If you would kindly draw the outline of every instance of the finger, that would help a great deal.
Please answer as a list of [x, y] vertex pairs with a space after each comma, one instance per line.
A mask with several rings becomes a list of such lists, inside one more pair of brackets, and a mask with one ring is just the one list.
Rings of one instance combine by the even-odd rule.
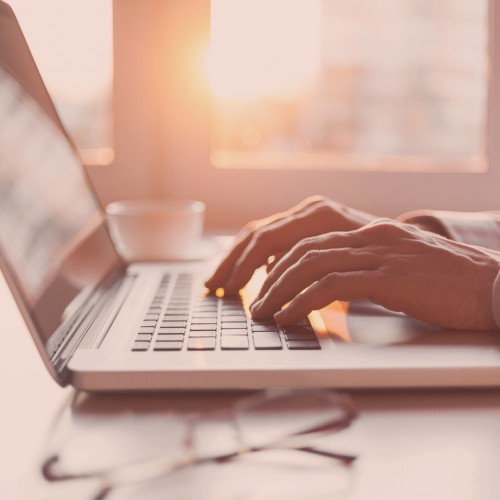
[[274, 315], [275, 320], [281, 324], [292, 324], [307, 316], [311, 311], [321, 309], [336, 300], [348, 301], [358, 299], [370, 299], [378, 291], [390, 285], [389, 280], [378, 270], [370, 271], [355, 271], [343, 273], [333, 273], [323, 278], [312, 285], [302, 293], [296, 296], [286, 308]]
[[271, 229], [274, 224], [288, 217], [296, 215], [306, 208], [322, 202], [322, 197], [312, 197], [307, 199], [286, 211], [275, 214], [263, 219], [257, 220], [250, 223], [236, 236], [234, 245], [226, 257], [221, 262], [211, 277], [206, 280], [205, 285], [208, 289], [213, 291], [219, 288], [225, 288], [228, 281], [233, 271], [234, 266], [252, 239], [255, 233], [263, 228], [267, 227]]
[[232, 248], [229, 252], [219, 264], [217, 268], [214, 272], [211, 277], [206, 280], [205, 285], [208, 288], [213, 291], [219, 288], [223, 288], [232, 273], [232, 269], [244, 250], [251, 240], [254, 233], [259, 229], [276, 221], [281, 219], [284, 215], [280, 213], [261, 220], [252, 221], [243, 228], [235, 238]]
[[359, 237], [359, 231], [341, 232], [331, 233], [312, 238], [306, 238], [302, 240], [287, 254], [280, 260], [268, 275], [255, 299], [254, 304], [263, 298], [276, 281], [290, 268], [302, 259], [310, 251], [331, 249], [338, 248], [358, 248], [362, 243]]
[[244, 236], [236, 237], [235, 242], [229, 252], [219, 264], [217, 268], [214, 272], [211, 277], [206, 280], [205, 285], [209, 290], [214, 291], [217, 289], [222, 287], [227, 280], [231, 273], [235, 263], [236, 262], [251, 238], [251, 233], [249, 232]]
[[380, 256], [376, 253], [360, 249], [344, 248], [340, 249], [314, 250], [308, 252], [295, 264], [288, 269], [271, 287], [264, 297], [259, 301], [253, 304], [251, 308], [252, 315], [256, 318], [265, 318], [270, 316], [281, 309], [281, 307], [314, 283], [333, 272], [337, 273], [349, 271], [368, 271], [377, 269], [380, 263]]
[[300, 241], [309, 236], [315, 236], [324, 232], [325, 219], [318, 221], [316, 208], [322, 202], [314, 201], [285, 217], [255, 233], [247, 246], [235, 264], [232, 274], [225, 287], [228, 292], [234, 293], [241, 289], [249, 280], [257, 268], [266, 263], [269, 257], [278, 253], [287, 251]]
[[267, 270], [267, 276], [254, 300], [251, 305], [251, 308], [265, 296], [265, 295], [273, 285], [286, 271], [294, 266], [299, 260], [305, 256], [307, 252], [316, 249], [325, 248], [319, 242], [308, 238], [306, 238], [295, 245], [289, 252], [285, 254], [278, 260], [273, 261], [272, 265], [268, 265]]

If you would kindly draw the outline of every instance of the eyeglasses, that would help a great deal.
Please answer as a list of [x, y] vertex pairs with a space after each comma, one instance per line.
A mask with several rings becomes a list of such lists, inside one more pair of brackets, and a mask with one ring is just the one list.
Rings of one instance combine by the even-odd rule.
[[[183, 415], [184, 431], [182, 438], [181, 452], [175, 457], [165, 452], [149, 456], [122, 457], [118, 463], [103, 466], [72, 468], [65, 465], [63, 459], [67, 452], [78, 446], [78, 434], [71, 435], [60, 444], [58, 450], [43, 461], [41, 468], [44, 478], [50, 482], [60, 482], [90, 479], [98, 480], [98, 490], [90, 497], [95, 500], [102, 500], [117, 488], [158, 478], [186, 468], [208, 463], [223, 464], [243, 455], [271, 450], [290, 450], [328, 457], [348, 467], [357, 457], [353, 455], [335, 452], [319, 447], [321, 439], [347, 428], [357, 416], [349, 396], [326, 390], [304, 390], [294, 391], [277, 390], [261, 392], [238, 400], [228, 409], [217, 411], [191, 413]], [[224, 426], [233, 436], [232, 445], [221, 450], [203, 451], [197, 445], [197, 437], [206, 425], [212, 423]], [[94, 443], [94, 453], [99, 454], [99, 443]]]

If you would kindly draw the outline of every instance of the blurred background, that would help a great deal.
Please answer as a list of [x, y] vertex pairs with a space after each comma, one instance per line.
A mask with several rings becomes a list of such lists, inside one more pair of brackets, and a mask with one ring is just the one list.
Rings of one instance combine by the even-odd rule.
[[[260, 207], [253, 207], [249, 174], [261, 182], [285, 182], [289, 196], [277, 195], [277, 201], [263, 204], [270, 211], [319, 191], [351, 204], [373, 206], [388, 215], [419, 206], [444, 205], [441, 189], [388, 203], [383, 185], [408, 192], [419, 189], [420, 178], [363, 177], [363, 173], [438, 173], [452, 174], [488, 172], [488, 94], [490, 83], [491, 14], [488, 0], [196, 0], [183, 7], [180, 1], [138, 0], [11, 0], [47, 85], [104, 201], [126, 196], [187, 196], [200, 198], [214, 206], [214, 223], [220, 225], [222, 213], [238, 199], [242, 208], [229, 222], [237, 225]], [[239, 198], [214, 191], [221, 179], [239, 190]], [[471, 191], [471, 206], [459, 207], [450, 194], [449, 208], [486, 209]], [[184, 186], [197, 170], [210, 189]], [[379, 187], [380, 199], [364, 189], [365, 179]], [[97, 168], [119, 164], [120, 187], [116, 185], [117, 171], [109, 167], [107, 174]], [[213, 170], [242, 170], [242, 174], [217, 173]], [[311, 182], [311, 175], [322, 179], [320, 183]], [[334, 188], [341, 182], [345, 189]]]

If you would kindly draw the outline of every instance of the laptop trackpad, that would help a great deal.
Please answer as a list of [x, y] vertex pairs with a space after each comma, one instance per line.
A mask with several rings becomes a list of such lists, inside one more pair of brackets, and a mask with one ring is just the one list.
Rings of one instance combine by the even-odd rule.
[[337, 302], [321, 311], [321, 315], [327, 329], [336, 341], [368, 345], [400, 346], [409, 345], [432, 346], [500, 346], [500, 337], [497, 331], [467, 331], [445, 330], [439, 327], [413, 319], [401, 313], [395, 313], [366, 301], [354, 301], [349, 303], [343, 302]]

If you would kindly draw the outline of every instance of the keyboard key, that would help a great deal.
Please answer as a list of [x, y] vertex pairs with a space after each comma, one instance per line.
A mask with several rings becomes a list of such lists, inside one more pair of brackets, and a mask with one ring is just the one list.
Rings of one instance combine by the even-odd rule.
[[176, 328], [160, 327], [158, 331], [158, 335], [171, 335], [184, 334], [185, 332], [185, 328]]
[[181, 341], [181, 343], [184, 339], [184, 335], [182, 334], [170, 334], [166, 335], [159, 335], [156, 340], [158, 342], [166, 342]]
[[209, 307], [207, 306], [213, 307], [217, 307], [219, 300], [218, 298], [210, 296], [201, 296], [203, 297], [198, 297], [195, 302], [196, 307]]
[[260, 319], [258, 320], [252, 319], [251, 322], [252, 325], [272, 326], [276, 326], [276, 324], [274, 320], [272, 319]]
[[157, 321], [155, 320], [144, 320], [141, 325], [141, 327], [152, 327], [154, 328], [157, 323]]
[[294, 325], [290, 326], [286, 326], [282, 328], [287, 339], [294, 340], [316, 340], [316, 334], [311, 326], [299, 326]]
[[241, 298], [240, 299], [236, 299], [229, 301], [225, 299], [221, 299], [221, 307], [224, 309], [242, 309], [243, 307], [242, 303]]
[[253, 340], [255, 349], [263, 350], [266, 349], [275, 349], [277, 350], [282, 349], [282, 345], [280, 335], [276, 333], [270, 332], [255, 332], [253, 335]]
[[191, 310], [192, 308], [193, 314], [194, 315], [217, 315], [217, 311], [218, 311], [217, 305], [192, 305]]
[[306, 325], [301, 325], [293, 324], [295, 325], [290, 325], [282, 327], [285, 333], [300, 333], [304, 334], [308, 332], [314, 334], [314, 330], [312, 326], [310, 324]]
[[221, 328], [224, 329], [247, 329], [247, 323], [245, 322], [227, 322], [223, 321], [221, 324]]
[[241, 303], [239, 304], [227, 306], [228, 305], [222, 305], [221, 310], [226, 313], [228, 314], [233, 313], [237, 315], [241, 314], [245, 314], [245, 311], [243, 306]]
[[154, 333], [155, 328], [153, 327], [155, 326], [151, 326], [143, 327], [141, 326], [138, 331], [138, 333], [143, 334], [150, 334]]
[[194, 324], [192, 322], [190, 329], [192, 331], [201, 331], [205, 330], [214, 331], [217, 329], [216, 323], [212, 323]]
[[241, 303], [241, 297], [237, 296], [227, 296], [221, 299], [220, 299], [223, 305], [240, 305]]
[[279, 331], [277, 326], [276, 325], [272, 326], [262, 325], [252, 325], [252, 331], [257, 332], [269, 332], [278, 333]]
[[165, 314], [166, 315], [187, 315], [189, 312], [189, 308], [170, 308], [170, 307], [166, 309]]
[[162, 327], [177, 328], [185, 328], [187, 323], [185, 322], [187, 321], [168, 321], [167, 319], [163, 319], [162, 323]]
[[249, 339], [245, 336], [226, 336], [221, 339], [221, 350], [249, 350]]
[[150, 342], [153, 336], [153, 334], [148, 334], [140, 333], [136, 336], [136, 340]]
[[136, 340], [133, 345], [132, 350], [133, 351], [147, 351], [151, 342], [147, 341]]
[[179, 301], [171, 300], [169, 303], [168, 308], [176, 309], [185, 308], [189, 308], [191, 307], [191, 303], [189, 299], [185, 299], [181, 300], [177, 300]]
[[217, 322], [217, 318], [215, 317], [213, 318], [193, 318], [191, 322], [192, 325], [199, 324], [216, 324]]
[[169, 315], [165, 314], [164, 319], [164, 320], [169, 322], [176, 321], [186, 321], [187, 319], [187, 314], [185, 315]]
[[153, 348], [154, 351], [177, 351], [182, 349], [183, 342], [181, 341], [177, 341], [173, 342], [156, 342]]
[[226, 315], [230, 315], [232, 314], [236, 315], [245, 314], [245, 312], [244, 308], [242, 304], [239, 305], [223, 306], [221, 308], [222, 313]]
[[288, 340], [317, 340], [316, 334], [314, 332], [306, 331], [304, 332], [286, 332], [284, 337]]
[[209, 337], [204, 337], [202, 338], [193, 338], [188, 340], [187, 346], [188, 350], [214, 350], [216, 346], [216, 339]]
[[216, 318], [217, 316], [217, 312], [215, 311], [211, 312], [194, 312], [193, 314], [193, 318]]
[[321, 347], [318, 341], [316, 340], [288, 340], [287, 343], [288, 349], [293, 350], [308, 350], [321, 349]]
[[221, 335], [224, 336], [248, 336], [248, 331], [245, 329], [222, 329], [221, 331]]
[[216, 331], [214, 330], [201, 330], [199, 331], [190, 331], [189, 334], [189, 338], [211, 337], [215, 338], [216, 336]]
[[202, 297], [198, 297], [194, 299], [194, 306], [197, 307], [218, 307], [219, 299], [215, 297], [209, 296], [204, 296]]
[[245, 321], [246, 324], [246, 316], [244, 315], [239, 315], [231, 316], [227, 315], [229, 316], [222, 316], [222, 320], [225, 322], [240, 322]]

